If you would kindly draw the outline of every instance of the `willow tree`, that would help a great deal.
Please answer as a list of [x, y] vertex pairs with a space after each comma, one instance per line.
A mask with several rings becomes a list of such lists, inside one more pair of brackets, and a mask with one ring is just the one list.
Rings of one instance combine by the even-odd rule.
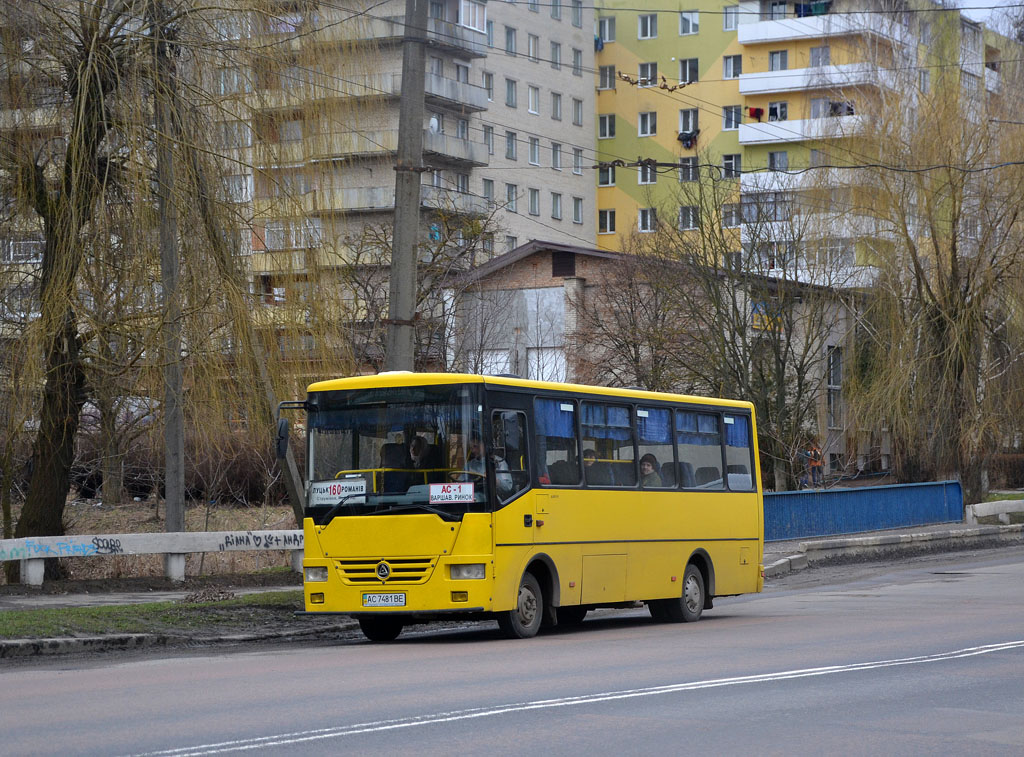
[[[1024, 128], [1016, 123], [1022, 102], [1019, 46], [1001, 38], [985, 38], [981, 29], [953, 13], [935, 17], [930, 28], [931, 44], [921, 52], [921, 65], [894, 72], [894, 84], [860, 96], [856, 107], [863, 128], [856, 146], [867, 166], [846, 171], [850, 183], [858, 187], [855, 212], [874, 218], [878, 231], [874, 262], [878, 275], [859, 326], [861, 352], [851, 386], [857, 414], [864, 424], [887, 429], [891, 435], [894, 470], [902, 481], [952, 476], [962, 481], [967, 502], [979, 501], [986, 487], [986, 468], [1021, 389], [1006, 379], [1019, 375], [1019, 333], [1024, 265], [1024, 227], [1021, 222], [1024, 167], [1019, 160], [1024, 144]], [[936, 65], [947, 60], [962, 60], [961, 66]]]

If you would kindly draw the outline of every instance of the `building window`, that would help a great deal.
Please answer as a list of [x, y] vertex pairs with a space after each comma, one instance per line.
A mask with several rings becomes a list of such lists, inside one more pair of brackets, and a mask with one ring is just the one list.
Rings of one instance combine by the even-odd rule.
[[739, 178], [741, 171], [741, 154], [725, 154], [723, 157], [723, 174], [724, 178]]
[[698, 228], [699, 222], [699, 210], [697, 206], [680, 206], [678, 216], [678, 225], [680, 230], [689, 230]]
[[638, 39], [653, 39], [657, 37], [657, 14], [643, 14], [638, 16]]
[[528, 86], [528, 112], [535, 114], [539, 114], [539, 107], [540, 91], [539, 87], [533, 86]]
[[529, 137], [529, 163], [532, 165], [539, 165], [539, 160], [540, 140], [536, 137]]
[[698, 131], [698, 109], [694, 108], [682, 109], [679, 112], [679, 132], [692, 133]]
[[572, 105], [573, 109], [572, 122], [574, 125], [581, 126], [583, 125], [583, 116], [584, 104], [582, 99], [573, 98], [573, 102]]
[[506, 207], [509, 212], [516, 213], [517, 211], [517, 206], [518, 186], [515, 184], [510, 184], [506, 183]]
[[493, 126], [485, 125], [483, 128], [483, 140], [487, 148], [489, 156], [494, 154], [494, 130]]
[[555, 69], [562, 69], [562, 42], [551, 42], [551, 67]]
[[739, 5], [734, 6], [727, 6], [723, 8], [723, 31], [732, 31], [737, 30], [738, 24]]
[[657, 86], [658, 71], [656, 62], [639, 63], [639, 87], [653, 87]]
[[562, 194], [553, 192], [551, 194], [551, 216], [553, 219], [560, 220], [562, 219]]
[[657, 180], [657, 171], [656, 166], [646, 163], [642, 163], [638, 168], [638, 184], [643, 185], [649, 185], [656, 184]]
[[583, 198], [573, 196], [573, 223], [578, 224], [583, 224], [584, 221], [583, 216]]
[[539, 12], [540, 6], [539, 0], [528, 0], [528, 10], [532, 12]]
[[571, 22], [574, 27], [582, 27], [582, 0], [572, 0], [571, 5]]
[[926, 70], [919, 70], [919, 89], [922, 94], [928, 94], [930, 91], [930, 71]]
[[723, 56], [723, 78], [726, 79], [738, 78], [742, 72], [742, 59], [740, 55]]
[[788, 118], [788, 103], [785, 101], [778, 101], [776, 102], [770, 102], [768, 108], [768, 121], [786, 121]]
[[529, 188], [528, 192], [529, 214], [535, 216], [540, 215], [540, 190], [535, 188]]
[[698, 180], [698, 159], [695, 157], [687, 157], [679, 159], [679, 182], [694, 182]]
[[604, 166], [603, 165], [598, 167], [598, 186], [615, 186], [615, 166], [611, 165]]
[[602, 43], [615, 42], [615, 17], [604, 17], [598, 19], [598, 37]]
[[517, 160], [517, 133], [513, 131], [505, 131], [506, 151], [505, 155], [508, 160]]
[[842, 429], [843, 419], [842, 394], [842, 348], [838, 346], [828, 346], [827, 351], [827, 360], [826, 371], [827, 377], [828, 425], [829, 429]]
[[535, 63], [539, 61], [539, 37], [536, 35], [528, 34], [528, 47], [527, 54], [530, 61]]
[[517, 40], [517, 31], [514, 27], [505, 26], [505, 50], [506, 54], [514, 56], [516, 54]]
[[735, 228], [740, 226], [741, 220], [741, 211], [739, 203], [726, 203], [722, 205], [721, 212], [722, 224], [723, 228]]
[[679, 35], [686, 35], [697, 34], [699, 31], [699, 12], [695, 10], [680, 12], [679, 19]]
[[689, 58], [679, 60], [679, 77], [680, 83], [694, 83], [698, 81], [698, 58]]
[[505, 238], [505, 242], [506, 250], [510, 251], [514, 249], [518, 246], [518, 241], [516, 236], [506, 235]]
[[513, 108], [517, 107], [517, 81], [515, 80], [506, 78], [506, 95], [505, 102], [506, 106]]
[[605, 115], [599, 115], [598, 120], [598, 135], [599, 139], [607, 139], [616, 137], [615, 118], [615, 114], [607, 114]]
[[465, 194], [469, 193], [469, 175], [464, 173], [456, 173], [455, 178], [455, 187], [456, 191]]
[[560, 121], [562, 118], [562, 97], [560, 93], [555, 93], [553, 92], [551, 96], [551, 119]]
[[787, 0], [770, 0], [766, 3], [762, 3], [762, 20], [782, 20], [786, 18]]
[[583, 51], [573, 47], [572, 54], [572, 73], [576, 76], [582, 76], [583, 62]]
[[830, 45], [823, 45], [825, 46], [812, 47], [810, 50], [810, 67], [816, 67], [826, 66], [830, 65]]
[[723, 106], [723, 117], [722, 130], [735, 130], [739, 128], [742, 116], [742, 107], [739, 105]]
[[657, 111], [641, 112], [638, 118], [638, 136], [644, 137], [657, 135]]
[[772, 171], [787, 171], [789, 167], [788, 164], [788, 151], [772, 151], [768, 153], [768, 168]]
[[482, 179], [482, 195], [487, 202], [489, 207], [493, 205], [494, 197], [494, 182], [490, 179]]
[[647, 233], [656, 231], [657, 221], [655, 208], [639, 208], [638, 213], [638, 229], [640, 232]]
[[488, 101], [493, 101], [494, 90], [494, 77], [493, 73], [487, 72], [482, 72], [482, 79], [483, 87], [486, 91]]
[[599, 210], [598, 215], [598, 234], [610, 234], [615, 232], [615, 221], [616, 211], [613, 209]]
[[456, 138], [466, 140], [469, 138], [469, 120], [464, 118], [458, 118], [456, 121]]
[[492, 48], [494, 47], [494, 23], [491, 19], [486, 22], [486, 43], [487, 47]]
[[430, 0], [428, 12], [430, 18], [444, 21], [446, 18], [446, 12], [445, 3], [440, 0]]
[[774, 51], [769, 52], [769, 71], [778, 71], [787, 70], [788, 66], [788, 51], [784, 50]]
[[582, 175], [583, 171], [583, 152], [582, 148], [573, 148], [573, 173], [577, 175]]
[[562, 17], [562, 6], [559, 0], [552, 0], [550, 12], [550, 15], [552, 19], [560, 20]]
[[614, 65], [599, 66], [599, 82], [598, 89], [603, 90], [612, 90], [616, 88], [616, 70]]
[[562, 170], [562, 147], [561, 143], [553, 142], [551, 144], [551, 167], [556, 170]]

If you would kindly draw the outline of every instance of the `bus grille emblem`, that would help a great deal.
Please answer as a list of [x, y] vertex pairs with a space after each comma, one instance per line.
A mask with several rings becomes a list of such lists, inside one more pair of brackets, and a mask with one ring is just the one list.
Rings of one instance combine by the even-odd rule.
[[376, 574], [378, 578], [382, 581], [386, 581], [389, 577], [391, 573], [391, 568], [387, 563], [382, 561], [377, 565], [376, 570]]

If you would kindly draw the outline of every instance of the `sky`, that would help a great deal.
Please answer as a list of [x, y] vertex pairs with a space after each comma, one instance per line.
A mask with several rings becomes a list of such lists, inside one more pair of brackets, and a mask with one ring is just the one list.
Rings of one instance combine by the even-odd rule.
[[1009, 5], [1017, 5], [1024, 2], [1024, 0], [955, 0], [954, 4], [958, 7], [972, 9], [963, 11], [964, 15], [976, 21], [984, 22], [994, 28], [998, 28], [998, 21], [1001, 15], [998, 11], [993, 14], [993, 10]]

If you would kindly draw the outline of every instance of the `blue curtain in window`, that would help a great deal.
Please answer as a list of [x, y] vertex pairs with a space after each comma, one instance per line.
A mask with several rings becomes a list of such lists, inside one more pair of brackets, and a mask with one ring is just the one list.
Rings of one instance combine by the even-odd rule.
[[542, 436], [566, 438], [574, 438], [576, 434], [574, 419], [574, 412], [562, 410], [560, 405], [569, 403], [565, 403], [555, 400], [535, 399], [535, 414], [538, 436]]
[[647, 417], [637, 416], [638, 430], [641, 444], [671, 444], [671, 435], [670, 414], [669, 410], [655, 409], [647, 409]]
[[610, 439], [621, 441], [629, 440], [631, 436], [631, 429], [628, 409], [624, 407], [603, 405], [592, 403], [582, 403], [582, 421], [584, 429], [584, 435], [591, 438]]
[[686, 445], [714, 446], [720, 443], [718, 431], [718, 416], [700, 413], [680, 411], [676, 413], [677, 444]]
[[751, 445], [749, 418], [742, 416], [726, 416], [726, 418], [732, 418], [734, 422], [725, 424], [725, 434], [727, 446], [743, 448], [749, 448]]

